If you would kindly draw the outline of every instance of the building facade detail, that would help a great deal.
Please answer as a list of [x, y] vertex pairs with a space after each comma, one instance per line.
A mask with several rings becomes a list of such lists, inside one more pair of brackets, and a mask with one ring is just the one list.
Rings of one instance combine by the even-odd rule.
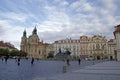
[[118, 61], [120, 61], [120, 25], [116, 25], [118, 26], [115, 26], [115, 31], [113, 32], [116, 40], [116, 56]]
[[115, 61], [116, 57], [116, 40], [114, 39], [110, 39], [108, 42], [108, 49], [109, 55], [109, 59], [112, 60], [114, 59]]
[[93, 57], [95, 59], [99, 59], [97, 60], [101, 59], [109, 57], [108, 56], [108, 48], [107, 39], [104, 37], [99, 35], [95, 35], [89, 39], [88, 47], [88, 51], [89, 57]]
[[30, 58], [34, 57], [35, 58], [45, 58], [47, 56], [46, 51], [46, 47], [49, 45], [45, 43], [44, 44], [42, 40], [41, 42], [37, 34], [37, 30], [36, 27], [35, 27], [32, 33], [32, 35], [30, 35], [27, 39], [27, 36], [26, 29], [23, 33], [23, 37], [22, 35], [21, 42], [20, 49], [23, 51], [28, 53], [28, 56], [26, 57]]
[[85, 58], [88, 57], [88, 48], [89, 38], [86, 36], [81, 36], [80, 39], [80, 54], [79, 54], [81, 58]]
[[73, 39], [69, 38], [61, 40], [58, 40], [51, 44], [52, 45], [44, 43], [43, 42], [42, 40], [41, 42], [37, 34], [37, 31], [36, 26], [33, 30], [32, 35], [30, 35], [27, 39], [27, 34], [26, 30], [24, 30], [23, 35], [21, 39], [21, 43], [20, 48], [21, 50], [28, 53], [28, 57], [40, 58], [44, 58], [47, 57], [47, 56], [50, 51], [54, 52], [54, 56], [55, 55], [59, 52], [60, 49], [64, 54], [64, 52], [69, 51], [71, 52], [71, 56], [74, 57], [80, 57], [85, 59], [86, 58], [92, 57], [92, 58], [100, 60], [98, 59], [103, 59], [107, 58], [112, 59], [118, 58], [116, 59], [120, 61], [120, 44], [119, 46], [120, 42], [120, 25], [119, 25], [115, 27], [114, 36], [115, 34], [115, 39], [110, 39], [108, 42], [107, 39], [106, 40], [105, 36], [97, 35], [92, 36], [94, 37], [90, 37], [83, 35], [85, 36], [80, 36], [80, 38], [78, 39]]
[[80, 40], [70, 39], [72, 38], [68, 39], [67, 37], [67, 39], [55, 41], [53, 44], [54, 47], [53, 47], [55, 54], [56, 55], [59, 51], [60, 48], [61, 50], [61, 52], [65, 52], [66, 50], [70, 51], [72, 56], [75, 57], [79, 56], [80, 52]]
[[69, 38], [71, 39], [67, 39], [55, 41], [53, 45], [54, 45], [54, 50], [55, 54], [57, 54], [60, 48], [62, 52], [65, 52], [66, 48], [67, 49], [71, 52], [71, 56], [80, 57], [86, 59], [84, 58], [88, 58], [91, 57], [95, 59], [99, 59], [108, 58], [109, 54], [107, 53], [109, 53], [108, 48], [108, 44], [107, 40], [104, 36], [98, 35], [94, 35], [93, 37], [89, 37], [84, 35], [85, 36], [80, 36], [80, 39], [76, 39], [76, 40]]

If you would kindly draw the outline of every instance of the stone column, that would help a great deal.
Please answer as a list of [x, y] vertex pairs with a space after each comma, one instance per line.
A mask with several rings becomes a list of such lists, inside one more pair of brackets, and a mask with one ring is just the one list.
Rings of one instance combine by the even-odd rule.
[[117, 25], [115, 28], [114, 34], [116, 41], [116, 47], [117, 57], [117, 61], [120, 61], [120, 25]]

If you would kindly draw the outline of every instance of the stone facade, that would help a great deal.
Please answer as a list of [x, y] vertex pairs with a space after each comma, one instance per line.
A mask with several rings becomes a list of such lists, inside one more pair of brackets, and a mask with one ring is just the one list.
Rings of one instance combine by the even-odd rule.
[[[25, 30], [23, 33], [23, 35], [21, 39], [21, 47], [20, 45], [21, 50], [28, 53], [28, 57], [31, 58], [31, 57], [38, 58], [45, 58], [47, 57], [49, 52], [51, 51], [55, 53], [53, 54], [56, 55], [59, 51], [60, 48], [62, 52], [66, 52], [64, 51], [69, 50], [71, 52], [71, 56], [76, 57], [87, 58], [91, 57], [95, 59], [101, 59], [110, 58], [108, 59], [113, 58], [114, 60], [116, 56], [115, 54], [117, 51], [117, 58], [119, 61], [120, 55], [120, 34], [119, 36], [120, 31], [120, 27], [118, 26], [117, 26], [114, 32], [114, 33], [116, 40], [112, 40], [108, 41], [107, 40], [104, 36], [99, 35], [95, 35], [92, 37], [84, 36], [80, 36], [80, 38], [78, 39], [74, 39], [68, 38], [70, 39], [66, 38], [68, 39], [59, 40], [55, 41], [52, 45], [44, 43], [41, 41], [40, 40], [37, 34], [37, 31], [36, 26], [34, 29], [32, 33], [32, 35], [30, 35], [27, 39], [26, 32]], [[117, 42], [117, 45], [114, 43]]]
[[84, 58], [93, 57], [95, 59], [99, 59], [108, 58], [109, 55], [108, 52], [109, 54], [108, 50], [108, 46], [107, 39], [103, 36], [97, 35], [92, 36], [94, 37], [82, 36], [81, 35], [80, 39], [76, 39], [76, 40], [69, 38], [71, 39], [60, 40], [56, 41], [53, 43], [54, 49], [55, 54], [57, 54], [60, 48], [62, 52], [65, 52], [66, 48], [67, 49], [71, 52], [71, 56], [80, 57], [86, 59]]
[[89, 39], [88, 47], [88, 51], [89, 57], [93, 57], [95, 59], [99, 59], [108, 58], [108, 48], [107, 39], [104, 37], [99, 35], [95, 35]]
[[115, 51], [116, 47], [116, 40], [114, 39], [110, 39], [108, 42], [108, 49], [109, 55], [109, 59], [112, 60], [114, 59], [115, 61], [116, 57]]
[[89, 38], [86, 36], [81, 36], [80, 39], [80, 54], [79, 54], [81, 58], [85, 58], [88, 57], [88, 48]]
[[27, 39], [26, 33], [26, 29], [23, 33], [23, 37], [22, 35], [21, 42], [20, 49], [23, 51], [28, 53], [28, 56], [26, 57], [30, 58], [34, 57], [35, 58], [42, 58], [40, 59], [46, 58], [47, 54], [46, 51], [46, 47], [47, 49], [48, 44], [44, 43], [43, 42], [42, 40], [41, 42], [37, 34], [37, 30], [36, 27], [35, 27], [32, 33], [32, 35], [30, 35]]
[[61, 50], [61, 52], [66, 52], [64, 51], [69, 50], [71, 52], [71, 56], [77, 57], [78, 55], [79, 57], [80, 51], [80, 40], [70, 39], [72, 38], [68, 39], [67, 37], [67, 39], [55, 41], [53, 44], [54, 48], [55, 56], [59, 51], [60, 48]]
[[114, 34], [116, 41], [116, 48], [117, 60], [120, 61], [120, 25], [117, 25], [115, 28]]

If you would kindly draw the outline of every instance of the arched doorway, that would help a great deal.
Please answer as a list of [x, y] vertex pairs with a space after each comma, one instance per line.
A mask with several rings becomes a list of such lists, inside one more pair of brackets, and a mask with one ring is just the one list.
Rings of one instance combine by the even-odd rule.
[[113, 56], [110, 56], [110, 60], [113, 60]]
[[100, 60], [100, 56], [97, 56], [97, 60]]

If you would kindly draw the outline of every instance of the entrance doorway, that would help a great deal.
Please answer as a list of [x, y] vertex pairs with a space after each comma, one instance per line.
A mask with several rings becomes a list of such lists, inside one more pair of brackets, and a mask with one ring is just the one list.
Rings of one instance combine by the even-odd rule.
[[100, 56], [97, 56], [97, 60], [100, 60]]
[[113, 60], [113, 56], [110, 56], [110, 60]]

